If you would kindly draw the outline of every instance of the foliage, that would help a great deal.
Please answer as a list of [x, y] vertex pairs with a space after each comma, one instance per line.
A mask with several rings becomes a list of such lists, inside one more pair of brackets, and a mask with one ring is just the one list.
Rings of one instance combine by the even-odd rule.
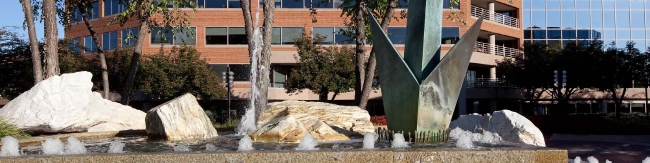
[[221, 123], [217, 123], [213, 122], [213, 127], [219, 131], [232, 131], [236, 128], [240, 121], [240, 119], [229, 119], [225, 121], [227, 122]]
[[31, 137], [30, 135], [23, 131], [14, 124], [7, 120], [4, 120], [6, 119], [0, 117], [0, 137], [11, 136], [15, 138], [26, 138]]
[[[191, 24], [190, 19], [191, 16], [181, 8], [190, 8], [195, 14], [197, 5], [195, 0], [120, 0], [121, 3], [126, 6], [124, 11], [113, 18], [108, 24], [119, 23], [122, 27], [127, 21], [135, 19], [144, 22], [149, 28], [156, 27], [180, 27], [178, 28], [170, 28], [174, 34], [180, 33], [183, 28], [187, 27]], [[193, 33], [183, 33], [188, 36], [195, 37]], [[163, 35], [163, 39], [173, 39], [171, 38], [167, 38]], [[157, 17], [163, 18], [158, 20]]]
[[0, 73], [0, 95], [5, 98], [11, 99], [16, 97], [33, 86], [34, 84], [34, 78], [32, 68], [32, 60], [30, 46], [26, 41], [20, 39], [19, 40], [15, 32], [4, 30], [0, 30], [3, 32], [0, 36]]
[[381, 115], [383, 116], [371, 116], [370, 120], [372, 124], [376, 126], [378, 125], [383, 126], [387, 125], [387, 121], [385, 115]]
[[346, 46], [340, 47], [334, 46], [322, 47], [321, 42], [325, 40], [324, 36], [317, 35], [313, 37], [305, 35], [301, 38], [296, 38], [294, 46], [298, 47], [298, 54], [296, 58], [300, 63], [296, 68], [292, 70], [286, 82], [287, 84], [285, 87], [288, 93], [293, 93], [298, 92], [304, 89], [309, 89], [320, 95], [320, 100], [327, 100], [327, 93], [334, 92], [333, 101], [337, 94], [351, 91], [354, 86], [355, 79], [354, 72], [354, 50]]

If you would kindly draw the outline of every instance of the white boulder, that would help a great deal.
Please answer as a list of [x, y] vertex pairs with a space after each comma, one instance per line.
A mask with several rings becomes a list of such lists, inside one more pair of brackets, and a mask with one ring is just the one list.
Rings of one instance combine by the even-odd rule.
[[155, 139], [176, 140], [199, 139], [206, 139], [216, 137], [218, 136], [216, 129], [213, 126], [209, 118], [194, 96], [190, 94], [185, 94], [158, 106], [148, 111], [146, 117], [146, 131], [148, 136]]
[[488, 115], [484, 116], [478, 115], [462, 115], [457, 119], [451, 122], [449, 128], [452, 129], [458, 128], [475, 133], [481, 133], [486, 132], [497, 133], [502, 140], [510, 142], [526, 144], [545, 147], [545, 141], [542, 133], [531, 121], [517, 113], [509, 110], [502, 110], [500, 111], [496, 111], [492, 116]]
[[[316, 140], [321, 141], [348, 140], [354, 136], [360, 137], [369, 132], [374, 133], [374, 126], [370, 121], [370, 117], [367, 111], [355, 106], [343, 106], [320, 102], [314, 102], [296, 101], [288, 100], [288, 101], [269, 103], [267, 109], [260, 113], [257, 122], [258, 129], [248, 135], [255, 141], [262, 142], [299, 142], [306, 133], [310, 133]], [[296, 138], [290, 135], [301, 136]], [[299, 127], [291, 127], [294, 126], [301, 126], [304, 130]]]
[[[144, 112], [119, 104], [102, 99], [100, 95], [90, 91], [94, 83], [91, 82], [92, 74], [88, 72], [83, 71], [74, 73], [64, 74], [60, 76], [53, 76], [37, 84], [11, 101], [0, 110], [0, 116], [9, 120], [25, 131], [33, 133], [50, 133], [73, 132], [100, 131], [115, 131], [135, 129], [144, 129]], [[110, 124], [120, 124], [119, 126]]]

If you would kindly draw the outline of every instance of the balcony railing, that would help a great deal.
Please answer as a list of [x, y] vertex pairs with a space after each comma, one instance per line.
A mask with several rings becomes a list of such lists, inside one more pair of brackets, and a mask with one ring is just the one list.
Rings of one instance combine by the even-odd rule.
[[510, 26], [517, 28], [519, 28], [519, 20], [516, 18], [502, 14], [498, 13], [495, 13], [491, 16], [489, 10], [475, 6], [471, 6], [471, 16], [479, 18], [481, 18], [502, 24]]
[[498, 78], [493, 79], [489, 78], [476, 78], [472, 80], [466, 80], [466, 85], [464, 85], [468, 88], [509, 88], [513, 87], [513, 86], [509, 84], [502, 79]]
[[517, 49], [503, 46], [495, 45], [492, 49], [489, 44], [490, 43], [486, 43], [477, 41], [475, 43], [474, 50], [475, 52], [479, 52], [489, 54], [494, 54], [499, 56], [510, 57], [515, 57], [520, 51]]

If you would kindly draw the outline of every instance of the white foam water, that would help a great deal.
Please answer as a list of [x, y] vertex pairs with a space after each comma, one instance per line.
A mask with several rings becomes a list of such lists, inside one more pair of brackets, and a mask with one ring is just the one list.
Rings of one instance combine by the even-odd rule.
[[205, 151], [213, 152], [218, 150], [218, 149], [214, 144], [209, 143], [205, 145], [207, 146], [206, 147]]
[[69, 136], [71, 137], [68, 137], [67, 142], [64, 153], [69, 155], [86, 154], [87, 152], [87, 150], [83, 143], [79, 140], [73, 136]]
[[404, 137], [403, 134], [399, 133], [396, 133], [395, 132], [393, 141], [391, 143], [391, 148], [409, 148], [409, 146], [407, 142], [406, 142]]
[[111, 141], [111, 144], [110, 142], [108, 153], [124, 153], [123, 149], [125, 145], [125, 143], [123, 143], [117, 140], [113, 141]]
[[577, 155], [573, 161], [575, 163], [581, 163], [582, 161], [580, 157], [578, 156]]
[[[259, 89], [257, 84], [258, 70], [258, 53], [260, 53], [263, 45], [263, 41], [262, 37], [263, 37], [260, 31], [259, 22], [259, 8], [256, 15], [255, 23], [252, 40], [254, 42], [254, 46], [252, 51], [252, 55], [250, 56], [251, 60], [251, 77], [250, 75], [251, 83], [251, 95], [250, 99], [249, 106], [241, 120], [237, 128], [237, 133], [240, 135], [247, 135], [247, 133], [251, 132], [256, 130], [255, 119], [255, 114], [256, 106], [255, 101], [260, 98]], [[268, 76], [268, 72], [262, 71], [267, 73], [261, 75], [265, 75]], [[260, 67], [261, 69], [265, 69], [264, 67]]]
[[180, 143], [178, 144], [177, 145], [173, 147], [173, 150], [176, 152], [190, 152], [190, 151], [189, 147], [186, 144]]
[[19, 149], [19, 143], [17, 139], [11, 136], [5, 136], [1, 141], [3, 145], [2, 146], [0, 149], [0, 156], [4, 157], [13, 156], [20, 156], [21, 154], [20, 150]]
[[455, 144], [457, 148], [466, 149], [470, 149], [474, 148], [474, 146], [472, 140], [472, 135], [470, 134], [461, 134], [457, 139], [456, 144]]
[[[610, 160], [606, 159], [605, 163], [612, 163]], [[649, 161], [648, 163], [650, 163]]]
[[317, 140], [313, 138], [313, 136], [309, 133], [307, 133], [301, 140], [296, 150], [318, 150], [318, 148], [315, 148], [318, 144]]
[[[646, 159], [642, 160], [642, 163], [650, 163], [650, 157], [646, 157]], [[4, 144], [4, 141], [3, 142]]]
[[[483, 133], [473, 133], [469, 131], [464, 130], [457, 127], [450, 131], [450, 138], [456, 140], [457, 140], [457, 147], [465, 149], [469, 149], [469, 147], [473, 147], [472, 141], [473, 142], [477, 142], [495, 145], [501, 143], [502, 139], [497, 133], [493, 133], [488, 131], [483, 131]], [[461, 141], [460, 143], [461, 139], [462, 137], [462, 143]]]
[[60, 155], [64, 154], [65, 148], [65, 146], [63, 142], [57, 138], [47, 138], [41, 145], [43, 154], [46, 155]]
[[599, 163], [599, 162], [595, 157], [591, 156], [590, 155], [587, 159], [588, 162], [591, 163]]
[[363, 149], [374, 149], [375, 143], [378, 138], [375, 133], [369, 133], [371, 132], [364, 134], [363, 145]]
[[250, 151], [254, 150], [253, 146], [252, 145], [252, 139], [247, 135], [245, 135], [239, 142], [238, 151]]

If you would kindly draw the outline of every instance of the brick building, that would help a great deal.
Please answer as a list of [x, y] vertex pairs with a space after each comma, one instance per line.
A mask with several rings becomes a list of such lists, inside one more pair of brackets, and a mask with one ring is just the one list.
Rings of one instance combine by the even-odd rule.
[[[459, 107], [464, 108], [469, 104], [484, 106], [490, 110], [496, 109], [497, 103], [493, 92], [481, 88], [484, 84], [498, 82], [495, 66], [495, 61], [518, 53], [523, 40], [522, 24], [518, 18], [522, 17], [521, 0], [512, 0], [512, 4], [506, 0], [461, 0], [460, 5], [444, 10], [443, 23], [442, 54], [444, 55], [475, 21], [479, 16], [484, 18], [479, 37], [476, 44], [467, 75], [468, 89], [463, 91], [467, 94], [467, 101], [462, 98]], [[197, 38], [188, 38], [180, 35], [176, 38], [184, 37], [185, 43], [195, 45], [205, 59], [219, 75], [229, 66], [235, 73], [236, 86], [232, 95], [237, 99], [246, 99], [249, 95], [249, 61], [242, 11], [238, 0], [198, 0], [197, 13], [188, 10], [191, 16], [191, 32], [195, 32]], [[348, 38], [336, 32], [344, 26], [344, 20], [341, 16], [341, 10], [337, 9], [342, 0], [334, 0], [329, 4], [317, 7], [318, 14], [312, 17], [308, 6], [325, 0], [276, 0], [276, 10], [274, 22], [271, 66], [295, 66], [297, 62], [294, 57], [296, 50], [292, 43], [294, 38], [302, 36], [302, 32], [329, 36], [327, 41], [339, 46], [348, 42]], [[121, 46], [128, 46], [133, 41], [123, 42], [129, 32], [147, 38], [143, 48], [145, 54], [157, 53], [162, 44], [167, 44], [164, 48], [171, 48], [170, 44], [181, 44], [181, 39], [162, 40], [157, 31], [167, 35], [167, 38], [173, 38], [172, 34], [161, 28], [155, 28], [146, 34], [136, 34], [137, 22], [133, 21], [121, 26], [116, 24], [106, 25], [122, 9], [117, 0], [99, 0], [93, 4], [95, 10], [91, 22], [100, 36], [104, 50], [110, 51]], [[301, 100], [318, 100], [318, 95], [306, 91], [296, 94], [287, 94], [283, 88], [287, 73], [273, 69], [271, 89], [269, 88], [269, 100], [273, 101], [290, 99]], [[78, 50], [84, 55], [92, 55], [93, 43], [89, 33], [82, 21], [72, 20], [73, 25], [65, 33], [65, 37], [76, 41], [79, 46], [88, 47], [89, 51]], [[398, 49], [403, 53], [406, 20], [393, 20], [388, 30], [389, 36]], [[381, 90], [370, 93], [369, 110], [381, 111]], [[340, 103], [353, 101], [353, 91], [336, 96]], [[460, 18], [467, 21], [467, 25], [445, 18], [452, 13], [461, 13]], [[406, 1], [400, 0], [402, 8], [396, 10], [396, 18], [400, 12], [407, 5]], [[261, 11], [261, 6], [251, 5], [252, 11]], [[259, 4], [259, 0], [251, 0], [251, 4]], [[445, 0], [445, 7], [450, 7], [449, 0]], [[469, 112], [480, 112], [477, 110], [469, 109]], [[312, 22], [312, 18], [316, 18], [318, 22]], [[461, 113], [466, 113], [467, 109], [462, 109]], [[368, 53], [372, 46], [367, 45]]]

